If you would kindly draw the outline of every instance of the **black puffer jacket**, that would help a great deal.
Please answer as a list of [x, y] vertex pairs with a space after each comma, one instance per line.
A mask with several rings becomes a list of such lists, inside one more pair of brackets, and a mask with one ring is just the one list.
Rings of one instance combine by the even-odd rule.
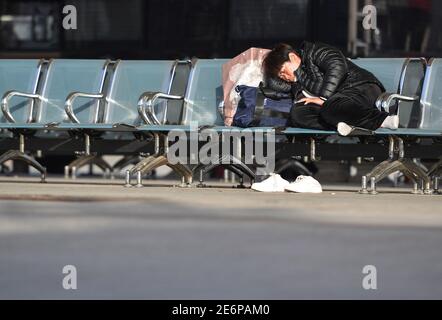
[[340, 50], [321, 43], [314, 43], [304, 42], [296, 52], [300, 57], [302, 61], [301, 65], [295, 72], [297, 83], [293, 85], [280, 79], [266, 79], [266, 85], [274, 90], [284, 92], [295, 91], [303, 89], [314, 95], [325, 99], [329, 98], [342, 89], [353, 87], [368, 83], [374, 83], [380, 86], [382, 91], [386, 91], [380, 81], [370, 72], [357, 66], [346, 58]]

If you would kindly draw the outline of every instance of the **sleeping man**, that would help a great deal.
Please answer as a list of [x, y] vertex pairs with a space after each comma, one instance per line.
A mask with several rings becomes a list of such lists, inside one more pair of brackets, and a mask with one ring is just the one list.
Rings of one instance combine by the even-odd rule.
[[[292, 92], [297, 101], [291, 110], [290, 117], [291, 126], [301, 128], [324, 130], [337, 130], [342, 135], [346, 136], [352, 131], [352, 127], [358, 127], [375, 131], [379, 128], [397, 129], [399, 125], [399, 117], [395, 115], [391, 116], [386, 112], [379, 110], [374, 103], [385, 90], [381, 82], [370, 72], [357, 66], [345, 58], [342, 52], [325, 44], [304, 42], [297, 51], [287, 44], [281, 44], [268, 53], [263, 62], [263, 71], [267, 87], [279, 92]], [[277, 192], [322, 193], [322, 187], [313, 177], [300, 176], [294, 183], [290, 183], [277, 174], [273, 174], [265, 180], [252, 185], [253, 190], [263, 192]]]
[[268, 53], [263, 62], [263, 71], [267, 81], [267, 85], [276, 90], [285, 91], [296, 86], [297, 102], [291, 112], [291, 125], [295, 127], [324, 130], [338, 130], [341, 134], [346, 135], [351, 126], [374, 130], [380, 128], [397, 129], [399, 125], [399, 116], [391, 116], [387, 113], [378, 109], [375, 105], [376, 100], [385, 90], [380, 81], [371, 73], [357, 66], [346, 58], [341, 51], [325, 44], [304, 42], [297, 51], [287, 44], [281, 44]]

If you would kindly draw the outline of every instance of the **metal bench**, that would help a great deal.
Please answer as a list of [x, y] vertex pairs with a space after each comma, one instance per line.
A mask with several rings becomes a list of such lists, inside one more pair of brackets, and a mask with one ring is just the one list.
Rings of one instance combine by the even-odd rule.
[[[20, 140], [23, 153], [9, 151], [2, 156], [3, 162], [20, 156], [42, 172], [42, 178], [46, 171], [35, 160], [24, 153], [24, 143], [25, 133], [29, 138], [39, 136], [33, 141], [46, 140], [62, 140], [64, 146], [72, 141], [72, 136], [84, 138], [85, 147], [83, 152], [77, 152], [78, 158], [66, 167], [66, 173], [72, 171], [73, 176], [80, 167], [89, 164], [96, 164], [105, 171], [113, 170], [97, 153], [91, 151], [91, 137], [97, 137], [111, 141], [119, 141], [126, 138], [128, 144], [136, 138], [132, 135], [136, 126], [143, 122], [138, 113], [139, 98], [146, 91], [161, 91], [171, 93], [187, 83], [186, 65], [190, 62], [166, 61], [122, 61], [112, 62], [108, 60], [70, 60], [60, 59], [47, 62], [17, 60], [17, 68], [8, 60], [5, 67], [18, 79], [15, 83], [6, 81], [0, 83], [0, 90], [5, 93], [2, 102], [2, 109], [4, 116], [1, 120], [0, 128], [15, 132], [21, 130]], [[121, 161], [119, 165], [129, 164], [139, 157], [130, 156]], [[21, 64], [25, 64], [27, 73], [16, 71]], [[32, 86], [29, 88], [23, 85], [28, 83], [32, 78]], [[108, 153], [115, 154], [119, 153], [108, 149]], [[19, 101], [17, 97], [23, 97], [24, 102]], [[160, 104], [157, 109], [166, 109]], [[68, 152], [74, 152], [74, 149], [67, 148]], [[7, 91], [14, 87], [14, 91]]]
[[[45, 181], [46, 169], [31, 156], [25, 152], [25, 137], [33, 133], [28, 129], [33, 120], [32, 116], [35, 106], [35, 97], [37, 97], [38, 84], [46, 61], [42, 60], [0, 60], [0, 92], [5, 94], [1, 102], [1, 106], [3, 113], [0, 114], [0, 128], [5, 132], [12, 132], [14, 137], [18, 138], [18, 148], [4, 153], [0, 156], [0, 165], [9, 160], [23, 161], [38, 170], [41, 174], [42, 181]], [[6, 133], [4, 133], [2, 138], [6, 138]]]
[[[411, 72], [415, 77], [408, 77], [402, 85], [405, 94], [414, 94], [422, 89], [418, 100], [404, 104], [399, 103], [398, 110], [401, 122], [400, 129], [394, 131], [390, 130], [380, 129], [371, 134], [389, 139], [389, 158], [377, 166], [369, 173], [363, 177], [361, 193], [377, 194], [376, 184], [391, 174], [400, 171], [414, 183], [413, 193], [422, 193], [429, 194], [433, 193], [431, 177], [436, 176], [435, 189], [439, 189], [437, 180], [440, 166], [436, 165], [433, 169], [428, 171], [420, 162], [421, 157], [412, 152], [407, 152], [406, 147], [413, 149], [425, 144], [432, 147], [431, 158], [439, 158], [442, 154], [440, 143], [442, 136], [441, 114], [442, 104], [438, 96], [437, 84], [441, 75], [440, 60], [434, 59], [429, 62], [425, 74], [417, 64], [412, 64], [403, 72]], [[371, 190], [367, 190], [369, 181]], [[424, 77], [419, 76], [423, 73]]]
[[[3, 115], [7, 122], [1, 125], [9, 130], [19, 132], [20, 142], [20, 160], [24, 160], [41, 172], [44, 181], [45, 171], [34, 158], [31, 163], [23, 156], [25, 148], [24, 141], [26, 136], [32, 137], [36, 134], [46, 137], [54, 138], [60, 135], [60, 131], [80, 129], [69, 125], [70, 121], [65, 111], [65, 104], [66, 98], [71, 92], [86, 91], [92, 92], [91, 97], [103, 97], [104, 82], [110, 62], [109, 60], [79, 60], [57, 59], [44, 63], [43, 67], [38, 68], [38, 77], [35, 81], [33, 90], [26, 89], [9, 91], [4, 93], [1, 104]], [[98, 100], [84, 100], [74, 106], [78, 119], [95, 123], [99, 121], [100, 104]], [[18, 117], [11, 102], [17, 97], [22, 97], [28, 100], [28, 110], [21, 109], [22, 116]], [[10, 152], [4, 158], [17, 157], [17, 153]], [[101, 168], [106, 169], [107, 165], [103, 162], [96, 162]], [[27, 117], [25, 122], [23, 115]]]
[[[223, 120], [218, 110], [218, 106], [221, 102], [223, 98], [222, 85], [222, 66], [229, 60], [223, 59], [216, 59], [212, 60], [200, 59], [194, 62], [190, 75], [189, 82], [185, 95], [181, 96], [175, 96], [164, 94], [160, 92], [154, 92], [146, 94], [145, 98], [145, 102], [140, 109], [140, 116], [149, 124], [136, 128], [141, 132], [148, 131], [163, 135], [162, 141], [157, 141], [157, 145], [156, 150], [162, 150], [155, 154], [153, 158], [149, 159], [144, 163], [141, 171], [141, 166], [136, 166], [133, 170], [137, 170], [138, 186], [142, 186], [141, 174], [149, 171], [168, 163], [167, 154], [169, 151], [169, 144], [167, 133], [174, 130], [182, 130], [189, 132], [192, 123], [196, 123], [199, 128], [210, 127], [215, 130], [229, 129], [223, 127]], [[217, 166], [222, 165], [240, 176], [246, 175], [254, 180], [255, 176], [251, 169], [240, 160], [231, 155], [221, 155], [222, 160], [215, 164], [204, 166], [197, 166], [193, 168], [188, 180], [184, 180], [183, 184], [190, 185], [195, 172], [199, 172], [201, 181], [204, 174], [212, 170]], [[173, 101], [180, 100], [184, 102], [182, 108], [181, 116], [179, 120], [179, 125], [167, 125], [167, 118], [161, 119], [157, 116], [153, 107], [158, 99]]]
[[[433, 59], [429, 61], [426, 75], [424, 88], [422, 93], [421, 104], [421, 120], [418, 127], [427, 131], [432, 130], [437, 130], [442, 131], [442, 63], [442, 59]], [[433, 188], [435, 192], [439, 192], [439, 181], [442, 170], [442, 160], [439, 160], [434, 166], [429, 169], [428, 176], [434, 180]], [[442, 142], [442, 137], [438, 140]], [[440, 150], [442, 146], [438, 146]]]
[[[71, 122], [60, 124], [57, 128], [66, 130], [79, 129], [93, 133], [102, 139], [111, 140], [125, 140], [129, 142], [136, 139], [131, 132], [142, 122], [138, 115], [138, 109], [139, 97], [147, 90], [159, 90], [169, 92], [178, 62], [174, 61], [133, 61], [117, 60], [109, 71], [107, 86], [101, 95], [97, 96], [88, 91], [70, 93], [66, 100], [64, 108]], [[81, 120], [73, 106], [77, 100], [82, 98], [102, 102], [102, 107], [96, 122], [90, 118]], [[67, 175], [71, 170], [73, 176], [80, 167], [89, 163], [89, 159], [102, 159], [95, 154], [91, 152], [91, 141], [86, 133], [85, 137], [86, 145], [83, 159], [70, 164], [65, 170]], [[119, 163], [107, 169], [112, 172], [120, 168], [135, 162], [140, 159], [138, 153], [125, 156]]]
[[[376, 183], [385, 178], [387, 172], [401, 171], [415, 182], [415, 192], [417, 183], [423, 182], [424, 193], [431, 193], [430, 181], [425, 171], [413, 161], [417, 158], [415, 152], [405, 152], [407, 142], [414, 143], [420, 139], [427, 139], [432, 140], [441, 136], [441, 130], [431, 127], [417, 126], [419, 121], [420, 97], [423, 86], [428, 86], [429, 80], [424, 78], [426, 65], [424, 59], [407, 59], [359, 59], [354, 62], [372, 72], [382, 81], [389, 92], [379, 97], [377, 107], [396, 112], [398, 107], [402, 128], [398, 130], [392, 130], [380, 129], [375, 132], [364, 131], [353, 136], [360, 141], [351, 145], [344, 145], [339, 143], [328, 146], [327, 150], [353, 149], [345, 156], [341, 151], [342, 159], [369, 157], [371, 149], [377, 149], [378, 158], [387, 153], [389, 158], [365, 177], [370, 179], [373, 189], [370, 193], [376, 194]], [[216, 91], [221, 85], [221, 80], [214, 81], [217, 77], [212, 73], [211, 81], [200, 80], [196, 77], [190, 80], [191, 88], [201, 95], [206, 92], [206, 99], [196, 99], [188, 95], [184, 99], [185, 103], [182, 126], [168, 126], [155, 117], [155, 113], [151, 106], [157, 98], [172, 99], [177, 98], [159, 94], [150, 96], [146, 101], [144, 111], [144, 118], [152, 124], [147, 127], [140, 127], [136, 130], [147, 130], [159, 132], [166, 132], [180, 128], [189, 131], [189, 123], [192, 119], [204, 126], [211, 126], [219, 132], [228, 132], [239, 128], [224, 127], [217, 113], [217, 106], [219, 101], [216, 97]], [[277, 145], [277, 149], [284, 149], [286, 157], [296, 157], [305, 156], [306, 149], [308, 158], [314, 161], [322, 157], [318, 152], [320, 143], [315, 140], [337, 135], [336, 131], [324, 131], [295, 128], [287, 128], [277, 133], [286, 135], [290, 142]], [[219, 68], [223, 61], [202, 61], [202, 65]], [[439, 151], [427, 148], [424, 156], [437, 157]], [[251, 131], [275, 131], [275, 128], [255, 128]], [[299, 155], [296, 143], [307, 146]], [[368, 192], [365, 182], [362, 192]], [[293, 144], [294, 148], [286, 147]], [[417, 147], [412, 150], [422, 150]]]
[[[44, 181], [45, 169], [34, 159], [25, 153], [25, 138], [35, 141], [41, 136], [69, 142], [72, 137], [84, 136], [85, 148], [78, 160], [68, 167], [73, 171], [84, 164], [97, 163], [104, 171], [113, 169], [91, 152], [91, 136], [115, 143], [124, 141], [128, 146], [125, 156], [117, 167], [136, 164], [126, 175], [128, 187], [132, 174], [137, 176], [138, 186], [142, 186], [141, 176], [162, 165], [168, 165], [181, 177], [184, 185], [191, 185], [194, 175], [198, 173], [202, 185], [204, 175], [218, 165], [222, 165], [242, 177], [248, 175], [252, 181], [256, 176], [252, 170], [233, 154], [221, 155], [218, 163], [207, 165], [198, 164], [191, 169], [185, 164], [170, 165], [167, 158], [170, 145], [168, 133], [177, 129], [189, 133], [192, 123], [198, 123], [199, 129], [209, 127], [221, 135], [240, 129], [224, 126], [218, 107], [223, 98], [222, 89], [221, 66], [228, 61], [224, 59], [185, 61], [143, 61], [71, 60], [59, 59], [50, 61], [28, 60], [0, 60], [0, 70], [4, 69], [0, 81], [0, 92], [4, 94], [1, 106], [3, 115], [0, 119], [0, 129], [15, 133], [19, 141], [19, 150], [11, 150], [1, 156], [0, 163], [13, 159], [23, 160], [41, 172]], [[437, 178], [440, 173], [441, 164], [436, 165], [428, 174], [416, 159], [438, 159], [442, 154], [439, 143], [442, 135], [441, 121], [442, 107], [440, 94], [435, 83], [439, 81], [442, 68], [440, 60], [434, 58], [426, 67], [424, 59], [356, 59], [355, 63], [374, 73], [391, 93], [380, 96], [377, 107], [399, 113], [401, 128], [395, 131], [382, 129], [372, 132], [365, 131], [355, 132], [352, 143], [341, 143], [339, 139], [329, 142], [327, 138], [336, 137], [337, 132], [290, 128], [251, 128], [246, 130], [253, 133], [275, 133], [285, 138], [276, 144], [276, 157], [290, 159], [306, 158], [314, 162], [321, 158], [347, 159], [380, 158], [388, 154], [388, 160], [383, 162], [363, 179], [362, 193], [377, 193], [375, 184], [394, 171], [401, 171], [415, 183], [414, 191], [418, 192], [418, 184], [423, 182], [424, 193], [431, 193], [431, 175]], [[134, 140], [150, 139], [154, 143], [153, 154], [142, 158], [130, 146]], [[108, 150], [99, 154], [120, 154], [119, 150]], [[368, 180], [372, 186], [370, 192], [367, 187]]]

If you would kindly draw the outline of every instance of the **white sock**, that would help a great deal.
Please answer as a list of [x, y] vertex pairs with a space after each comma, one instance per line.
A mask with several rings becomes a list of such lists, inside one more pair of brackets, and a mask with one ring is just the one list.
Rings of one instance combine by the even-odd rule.
[[347, 124], [343, 122], [339, 122], [341, 123], [338, 123], [337, 130], [340, 135], [345, 137], [351, 134], [353, 130], [353, 128]]
[[381, 127], [382, 128], [388, 129], [395, 130], [399, 128], [399, 116], [397, 115], [393, 116], [388, 116], [382, 124]]

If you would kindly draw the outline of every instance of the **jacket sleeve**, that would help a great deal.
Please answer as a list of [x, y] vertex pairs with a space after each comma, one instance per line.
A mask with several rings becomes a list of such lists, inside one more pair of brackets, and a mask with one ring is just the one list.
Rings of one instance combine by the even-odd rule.
[[292, 86], [290, 83], [278, 78], [269, 77], [264, 80], [264, 82], [265, 86], [272, 90], [283, 93], [290, 93], [292, 88]]
[[268, 87], [267, 88], [263, 82], [262, 81], [259, 85], [259, 88], [262, 94], [267, 98], [275, 100], [287, 99], [291, 99], [292, 97], [292, 93], [290, 92], [285, 92], [277, 91]]
[[323, 84], [319, 92], [320, 98], [326, 100], [331, 97], [335, 93], [339, 86], [342, 82], [347, 76], [348, 70], [347, 61], [345, 57], [342, 52], [337, 49], [330, 47], [324, 46], [317, 52], [315, 61], [314, 62], [320, 70], [324, 75]]

